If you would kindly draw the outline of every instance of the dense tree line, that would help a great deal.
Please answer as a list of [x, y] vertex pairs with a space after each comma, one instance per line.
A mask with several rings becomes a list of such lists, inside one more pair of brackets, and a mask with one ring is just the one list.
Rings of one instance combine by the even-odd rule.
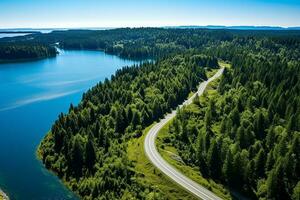
[[193, 166], [198, 166], [203, 176], [212, 178], [244, 193], [254, 199], [299, 199], [300, 171], [300, 64], [292, 60], [283, 59], [271, 55], [267, 58], [249, 55], [247, 56], [235, 56], [232, 61], [233, 69], [226, 69], [219, 85], [217, 94], [195, 99], [193, 105], [181, 110], [170, 126], [172, 142], [179, 151], [184, 161]]
[[[118, 199], [128, 197], [143, 199], [147, 197], [147, 190], [135, 181], [136, 173], [133, 169], [133, 164], [128, 160], [126, 152], [126, 141], [131, 138], [140, 136], [144, 128], [163, 116], [167, 112], [174, 108], [187, 97], [190, 91], [195, 90], [200, 81], [206, 78], [204, 67], [218, 68], [217, 59], [208, 56], [188, 54], [184, 54], [151, 62], [144, 63], [139, 66], [126, 67], [117, 71], [115, 75], [98, 84], [84, 94], [81, 103], [75, 107], [71, 104], [68, 114], [61, 114], [39, 147], [39, 154], [46, 167], [52, 170], [68, 184], [71, 189], [77, 193], [84, 199]], [[153, 190], [152, 186], [147, 186], [149, 191]]]
[[46, 34], [33, 34], [15, 38], [6, 38], [0, 39], [0, 42], [16, 42], [38, 43], [48, 45], [59, 43], [60, 48], [69, 49], [82, 49], [103, 50], [108, 53], [114, 54], [126, 58], [161, 58], [162, 56], [184, 52], [187, 50], [196, 49], [204, 53], [217, 56], [225, 60], [231, 60], [234, 55], [242, 53], [255, 53], [260, 52], [266, 54], [270, 51], [275, 51], [283, 56], [295, 58], [299, 54], [300, 44], [300, 31], [256, 31], [234, 30], [189, 29], [175, 29], [153, 28], [118, 28], [120, 29], [102, 30], [80, 30], [56, 31]]
[[57, 52], [55, 48], [55, 47], [47, 45], [38, 44], [18, 43], [0, 43], [0, 63], [2, 62], [6, 62], [22, 60], [31, 59], [39, 59], [48, 57], [52, 57], [56, 56]]

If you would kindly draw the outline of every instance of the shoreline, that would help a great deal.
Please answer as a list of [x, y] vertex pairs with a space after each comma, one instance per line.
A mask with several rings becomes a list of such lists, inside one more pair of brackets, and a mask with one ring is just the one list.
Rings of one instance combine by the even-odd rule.
[[0, 200], [9, 200], [9, 198], [7, 194], [5, 193], [0, 189]]
[[55, 55], [51, 56], [45, 56], [36, 58], [32, 58], [16, 59], [6, 60], [0, 59], [0, 67], [1, 65], [2, 64], [6, 64], [17, 63], [21, 63], [30, 62], [42, 60], [50, 58], [54, 58], [58, 55]]

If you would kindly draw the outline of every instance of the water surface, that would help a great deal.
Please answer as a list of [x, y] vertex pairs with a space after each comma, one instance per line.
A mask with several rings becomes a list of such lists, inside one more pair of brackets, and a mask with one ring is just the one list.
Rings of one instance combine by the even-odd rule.
[[[39, 33], [37, 32], [44, 33], [51, 33], [54, 29], [25, 29], [21, 28], [22, 29], [0, 29], [0, 38], [10, 37], [23, 36], [31, 34], [34, 32]], [[55, 29], [56, 30], [68, 30], [66, 29]], [[27, 32], [29, 33], [26, 33]]]
[[38, 145], [57, 117], [60, 112], [65, 112], [68, 110], [70, 103], [76, 104], [80, 101], [83, 92], [98, 82], [110, 77], [118, 69], [126, 65], [131, 65], [135, 62], [121, 59], [116, 56], [108, 55], [102, 52], [92, 51], [63, 51], [55, 58], [48, 59], [32, 62], [20, 63], [0, 64], [0, 186], [12, 199], [31, 200], [51, 200], [76, 199], [76, 197], [61, 184], [57, 177], [48, 172], [42, 165], [40, 161], [36, 159], [35, 152]]
[[24, 36], [29, 34], [31, 33], [0, 33], [0, 38], [11, 37]]

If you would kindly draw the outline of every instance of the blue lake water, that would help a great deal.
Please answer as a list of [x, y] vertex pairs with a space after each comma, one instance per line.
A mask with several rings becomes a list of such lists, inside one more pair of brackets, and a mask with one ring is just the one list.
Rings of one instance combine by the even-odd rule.
[[[0, 38], [10, 37], [23, 36], [30, 34], [31, 33], [19, 33], [22, 32], [33, 32], [48, 33], [52, 32], [54, 29], [4, 29], [0, 29]], [[67, 30], [65, 29], [56, 29], [54, 30]]]
[[28, 35], [28, 33], [0, 33], [0, 38], [10, 37], [23, 36]]
[[50, 128], [60, 112], [67, 112], [70, 103], [76, 104], [80, 101], [83, 92], [94, 85], [98, 82], [110, 77], [118, 69], [124, 66], [133, 64], [137, 62], [122, 59], [116, 56], [108, 55], [102, 52], [92, 51], [62, 51], [57, 57], [33, 62], [4, 64], [0, 64], [0, 186], [12, 199], [31, 200], [53, 200], [76, 199], [72, 193], [64, 187], [57, 177], [53, 175], [44, 168], [40, 161], [36, 158], [35, 154], [37, 146]]

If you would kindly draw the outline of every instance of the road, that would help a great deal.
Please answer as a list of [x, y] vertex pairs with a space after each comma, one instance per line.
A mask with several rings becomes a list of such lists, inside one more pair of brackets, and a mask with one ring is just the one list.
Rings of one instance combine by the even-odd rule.
[[[155, 140], [160, 129], [173, 118], [176, 114], [176, 110], [174, 110], [165, 116], [165, 118], [160, 121], [151, 128], [147, 134], [144, 143], [144, 149], [147, 156], [152, 163], [167, 176], [197, 197], [204, 200], [220, 200], [220, 198], [210, 191], [192, 180], [187, 177], [165, 161], [160, 155], [157, 149], [155, 144]], [[202, 95], [205, 89], [209, 83], [217, 78], [223, 74], [224, 68], [220, 68], [214, 76], [205, 81], [200, 84], [197, 92], [192, 96], [184, 102], [179, 107], [180, 109], [183, 105], [187, 105], [192, 103], [194, 97], [198, 94], [199, 96]]]

